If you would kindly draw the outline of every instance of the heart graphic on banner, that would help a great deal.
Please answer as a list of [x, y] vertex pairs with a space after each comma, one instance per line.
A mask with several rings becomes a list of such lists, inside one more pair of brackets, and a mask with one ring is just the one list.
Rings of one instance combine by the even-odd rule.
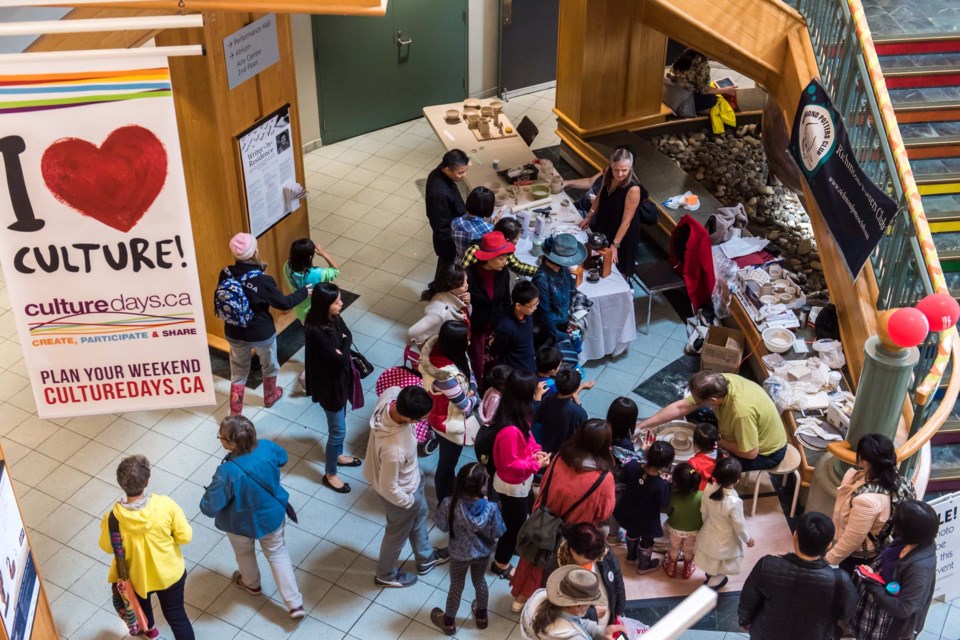
[[137, 224], [158, 196], [166, 181], [168, 161], [165, 147], [155, 134], [141, 126], [131, 125], [115, 129], [99, 148], [90, 142], [76, 138], [63, 138], [50, 145], [42, 155], [41, 170], [46, 186], [57, 200], [81, 213], [122, 232], [127, 232]]

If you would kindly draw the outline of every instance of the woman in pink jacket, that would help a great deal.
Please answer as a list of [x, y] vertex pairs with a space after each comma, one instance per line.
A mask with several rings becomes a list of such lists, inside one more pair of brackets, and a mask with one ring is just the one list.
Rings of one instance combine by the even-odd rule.
[[501, 577], [511, 577], [513, 569], [510, 560], [514, 553], [519, 530], [530, 514], [532, 481], [535, 473], [549, 464], [550, 455], [542, 450], [531, 433], [533, 418], [533, 403], [540, 400], [546, 391], [546, 384], [539, 381], [534, 373], [515, 369], [508, 378], [493, 422], [494, 427], [497, 431], [493, 447], [493, 461], [495, 469], [493, 486], [500, 498], [501, 509], [506, 528], [498, 543], [490, 571]]
[[824, 558], [831, 564], [838, 564], [850, 574], [859, 564], [871, 564], [892, 533], [892, 519], [896, 504], [905, 499], [915, 498], [915, 489], [908, 479], [901, 477], [897, 469], [896, 453], [893, 442], [887, 437], [879, 434], [868, 434], [858, 441], [856, 450], [858, 463], [862, 469], [851, 469], [847, 471], [838, 490], [833, 516], [833, 520], [836, 530], [836, 542]]

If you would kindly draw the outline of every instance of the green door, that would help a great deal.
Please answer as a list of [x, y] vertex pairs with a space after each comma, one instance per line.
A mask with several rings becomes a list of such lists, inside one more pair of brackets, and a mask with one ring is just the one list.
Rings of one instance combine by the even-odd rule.
[[389, 0], [385, 17], [313, 16], [313, 27], [322, 141], [327, 144], [419, 117], [424, 106], [459, 101], [466, 97], [467, 47], [466, 0]]

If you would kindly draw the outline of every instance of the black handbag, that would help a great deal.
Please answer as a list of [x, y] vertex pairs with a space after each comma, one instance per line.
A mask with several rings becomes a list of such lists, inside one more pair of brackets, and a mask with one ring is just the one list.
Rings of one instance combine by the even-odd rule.
[[297, 513], [289, 501], [282, 501], [271, 491], [256, 478], [234, 460], [230, 459], [229, 461], [236, 465], [239, 468], [259, 486], [277, 501], [284, 505], [287, 517], [294, 523], [297, 524], [298, 520]]
[[656, 225], [659, 219], [659, 210], [656, 204], [651, 199], [644, 199], [640, 205], [637, 214], [641, 223], [647, 225]]
[[356, 350], [351, 349], [350, 353], [352, 362], [361, 380], [364, 379], [370, 375], [375, 370], [373, 366], [365, 356]]

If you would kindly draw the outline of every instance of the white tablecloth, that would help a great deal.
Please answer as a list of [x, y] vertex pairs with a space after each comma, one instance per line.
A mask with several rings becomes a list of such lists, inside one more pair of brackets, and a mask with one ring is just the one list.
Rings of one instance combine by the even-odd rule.
[[[624, 352], [637, 335], [633, 293], [632, 288], [615, 268], [609, 276], [595, 283], [583, 281], [578, 290], [585, 294], [593, 303], [588, 312], [587, 321], [588, 329], [583, 338], [583, 348], [579, 358], [581, 362], [598, 359], [608, 355], [618, 355]], [[530, 254], [531, 240], [521, 240], [517, 247], [516, 256], [525, 263], [536, 264], [537, 259]]]

